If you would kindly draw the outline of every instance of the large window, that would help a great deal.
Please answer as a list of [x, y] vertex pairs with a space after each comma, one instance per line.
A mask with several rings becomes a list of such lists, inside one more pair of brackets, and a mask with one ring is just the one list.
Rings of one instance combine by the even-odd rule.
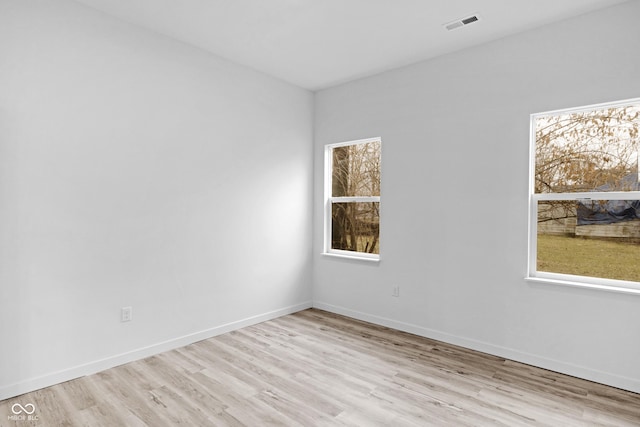
[[640, 99], [531, 115], [531, 149], [529, 277], [533, 279], [629, 292], [640, 292], [640, 172], [638, 168], [640, 119]]
[[325, 254], [353, 257], [374, 260], [379, 259], [380, 247], [379, 231], [380, 227], [380, 176], [381, 142], [379, 138], [361, 140], [327, 145], [325, 151]]

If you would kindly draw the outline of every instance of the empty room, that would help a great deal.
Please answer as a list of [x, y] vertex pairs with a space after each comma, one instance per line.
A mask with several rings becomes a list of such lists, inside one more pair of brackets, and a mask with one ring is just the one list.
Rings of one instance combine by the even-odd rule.
[[0, 426], [494, 426], [640, 426], [640, 18], [639, 0], [0, 0]]

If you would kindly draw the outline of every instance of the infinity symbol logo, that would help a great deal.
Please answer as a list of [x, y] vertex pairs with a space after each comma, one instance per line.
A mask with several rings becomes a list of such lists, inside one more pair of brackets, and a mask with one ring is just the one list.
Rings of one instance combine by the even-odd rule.
[[28, 415], [30, 415], [34, 413], [36, 409], [34, 405], [30, 403], [23, 406], [21, 404], [17, 403], [12, 405], [11, 409], [13, 413], [13, 414], [18, 415], [24, 412]]

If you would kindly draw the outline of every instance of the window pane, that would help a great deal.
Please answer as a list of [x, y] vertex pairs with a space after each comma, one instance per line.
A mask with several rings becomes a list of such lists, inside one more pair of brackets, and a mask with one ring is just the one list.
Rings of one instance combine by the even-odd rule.
[[632, 281], [640, 281], [640, 218], [640, 200], [623, 201], [619, 200], [586, 200], [584, 201], [542, 201], [538, 203], [537, 266], [538, 271]]
[[332, 225], [331, 248], [335, 249], [369, 253], [375, 254], [379, 254], [379, 202], [351, 202], [347, 203], [332, 203]]
[[332, 169], [332, 197], [371, 196], [380, 196], [380, 141], [357, 144], [333, 148]]
[[638, 137], [640, 126], [640, 104], [635, 104], [609, 107], [587, 111], [535, 117], [535, 193], [577, 192], [582, 191], [635, 191], [640, 190], [638, 183]]

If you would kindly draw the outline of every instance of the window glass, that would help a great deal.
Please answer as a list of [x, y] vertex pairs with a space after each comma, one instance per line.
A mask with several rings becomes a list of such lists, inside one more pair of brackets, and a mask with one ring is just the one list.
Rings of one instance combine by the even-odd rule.
[[640, 221], [637, 216], [640, 212], [640, 200], [583, 200], [555, 202], [543, 201], [538, 202], [537, 251], [537, 271], [619, 280], [640, 282]]
[[535, 193], [557, 193], [591, 191], [625, 191], [638, 190], [638, 118], [640, 110], [639, 103], [591, 110], [538, 116], [535, 119]]
[[332, 167], [332, 197], [357, 196], [380, 196], [380, 141], [373, 141], [373, 142], [350, 145], [333, 148]]
[[331, 247], [334, 249], [379, 254], [378, 240], [379, 232], [379, 202], [347, 202], [341, 203], [332, 203], [332, 214]]

